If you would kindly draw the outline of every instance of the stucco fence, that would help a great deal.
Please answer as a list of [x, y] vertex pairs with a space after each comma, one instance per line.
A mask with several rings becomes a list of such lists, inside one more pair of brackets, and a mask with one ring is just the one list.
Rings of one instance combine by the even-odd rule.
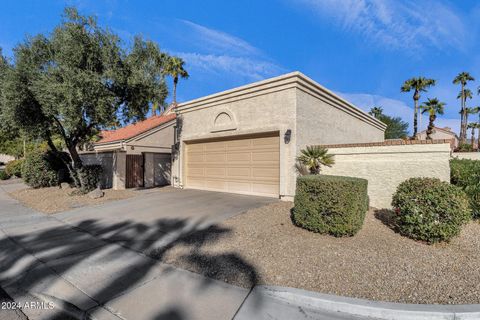
[[330, 168], [325, 168], [321, 172], [325, 174], [358, 177], [368, 179], [368, 192], [370, 199], [370, 206], [378, 208], [390, 208], [392, 196], [400, 183], [411, 177], [436, 177], [443, 181], [450, 181], [450, 170], [449, 161], [451, 157], [451, 141], [441, 139], [426, 141], [401, 141], [397, 140], [366, 144], [330, 145], [325, 145], [331, 154], [335, 154], [335, 164]]
[[5, 164], [10, 161], [15, 160], [15, 158], [13, 156], [5, 154], [0, 154], [0, 163], [4, 163]]
[[476, 160], [480, 160], [480, 152], [456, 152], [452, 154], [452, 156], [453, 158], [464, 159]]
[[80, 154], [81, 159], [84, 165], [102, 165], [102, 175], [100, 181], [100, 187], [103, 189], [112, 188], [113, 184], [113, 178], [114, 156], [114, 152], [105, 152], [103, 153], [86, 153]]

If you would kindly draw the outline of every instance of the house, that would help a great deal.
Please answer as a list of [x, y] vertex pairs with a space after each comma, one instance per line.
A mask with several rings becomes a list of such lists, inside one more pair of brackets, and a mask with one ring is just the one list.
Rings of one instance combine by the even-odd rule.
[[[454, 141], [452, 145], [454, 149], [458, 147], [459, 143], [459, 139], [455, 132], [452, 131], [451, 128], [447, 127], [442, 128], [436, 127], [434, 127], [431, 136], [432, 139], [451, 139]], [[428, 130], [423, 130], [417, 134], [418, 139], [421, 140], [426, 140], [427, 135], [426, 132]]]
[[177, 187], [190, 188], [264, 196], [277, 197], [288, 200], [294, 196], [296, 184], [295, 157], [308, 145], [383, 142], [386, 125], [299, 72], [293, 72], [179, 104], [177, 108], [177, 123], [172, 172], [172, 184]]
[[94, 151], [81, 154], [84, 164], [101, 164], [103, 168], [102, 187], [120, 189], [142, 187], [152, 187], [170, 184], [171, 156], [172, 145], [174, 144], [174, 129], [176, 116], [171, 108], [164, 113], [115, 130], [101, 132], [102, 138], [93, 145]]

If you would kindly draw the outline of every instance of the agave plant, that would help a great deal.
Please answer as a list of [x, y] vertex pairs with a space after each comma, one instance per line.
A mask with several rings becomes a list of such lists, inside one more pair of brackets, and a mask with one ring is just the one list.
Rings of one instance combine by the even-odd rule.
[[296, 166], [297, 170], [300, 174], [309, 174], [316, 175], [320, 174], [321, 166], [326, 166], [331, 167], [334, 163], [334, 155], [328, 153], [328, 149], [318, 146], [307, 146], [306, 149], [300, 150], [301, 154], [296, 158], [297, 162]]

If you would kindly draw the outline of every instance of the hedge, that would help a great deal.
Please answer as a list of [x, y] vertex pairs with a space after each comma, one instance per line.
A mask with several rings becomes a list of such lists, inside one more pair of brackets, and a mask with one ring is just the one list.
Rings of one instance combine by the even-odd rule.
[[22, 171], [22, 177], [25, 183], [33, 188], [57, 186], [61, 182], [63, 182], [62, 173], [67, 171], [67, 169], [60, 157], [69, 157], [68, 154], [64, 153], [57, 154], [50, 151], [36, 150], [27, 154]]
[[467, 196], [460, 188], [435, 178], [410, 178], [399, 185], [392, 199], [392, 204], [396, 213], [396, 225], [400, 233], [413, 239], [426, 241], [432, 243], [443, 241], [448, 241], [453, 237], [459, 234], [462, 225], [471, 219], [471, 213]]
[[10, 175], [3, 170], [0, 170], [0, 180], [8, 180], [10, 177]]
[[472, 208], [474, 218], [480, 218], [480, 160], [460, 159], [450, 159], [451, 179], [451, 183], [463, 189], [469, 198], [471, 208]]
[[17, 160], [13, 160], [8, 162], [5, 167], [5, 172], [10, 176], [15, 176], [20, 178], [22, 175], [22, 168], [24, 161], [24, 159], [19, 159]]
[[362, 227], [368, 207], [367, 180], [358, 178], [337, 176], [319, 175], [309, 175], [297, 177], [296, 194], [294, 200], [294, 207], [292, 213], [292, 219], [295, 225], [311, 231], [336, 236], [351, 236], [356, 234]]

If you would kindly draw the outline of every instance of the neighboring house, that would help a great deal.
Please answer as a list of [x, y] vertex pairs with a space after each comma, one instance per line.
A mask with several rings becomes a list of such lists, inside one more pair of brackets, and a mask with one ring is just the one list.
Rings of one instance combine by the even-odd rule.
[[[431, 134], [431, 138], [435, 140], [436, 139], [453, 139], [453, 143], [452, 148], [457, 148], [459, 144], [459, 139], [457, 135], [448, 127], [441, 128], [437, 127], [433, 127], [433, 133]], [[427, 135], [425, 129], [417, 134], [418, 139], [421, 140], [426, 140]]]
[[94, 152], [84, 152], [81, 156], [85, 164], [101, 164], [104, 170], [104, 177], [102, 177], [102, 187], [120, 189], [142, 187], [152, 187], [170, 184], [171, 156], [172, 147], [174, 140], [175, 113], [170, 109], [160, 116], [153, 116], [142, 121], [111, 131], [105, 131], [101, 133], [102, 138], [93, 145]]
[[179, 187], [277, 197], [291, 200], [295, 193], [297, 174], [294, 167], [296, 155], [308, 145], [383, 142], [386, 125], [371, 116], [299, 72], [287, 74], [179, 104], [177, 110], [179, 116], [172, 176], [173, 185]]

